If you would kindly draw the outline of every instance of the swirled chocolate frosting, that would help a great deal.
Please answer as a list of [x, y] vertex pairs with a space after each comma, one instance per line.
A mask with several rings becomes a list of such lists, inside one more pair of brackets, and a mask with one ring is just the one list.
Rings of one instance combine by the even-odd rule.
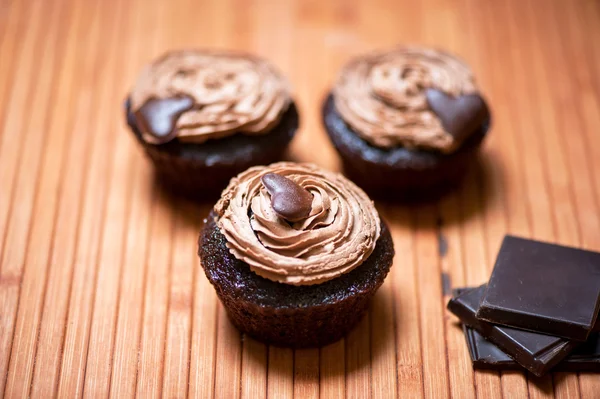
[[449, 54], [436, 50], [412, 47], [406, 47], [384, 52], [378, 52], [354, 59], [342, 69], [333, 90], [336, 109], [347, 124], [362, 138], [377, 147], [388, 148], [399, 146], [437, 150], [446, 153], [454, 152], [465, 139], [479, 127], [489, 115], [484, 100], [480, 97], [470, 68], [460, 60]]
[[145, 141], [156, 144], [165, 143], [175, 138], [187, 142], [201, 143], [209, 139], [216, 139], [239, 133], [250, 134], [264, 134], [270, 131], [278, 122], [291, 103], [289, 86], [285, 78], [266, 61], [252, 56], [226, 52], [206, 51], [180, 51], [166, 54], [144, 69], [130, 95], [131, 105], [137, 124]]
[[[374, 249], [380, 233], [380, 219], [372, 202], [361, 189], [341, 175], [326, 171], [314, 165], [282, 162], [267, 166], [253, 167], [233, 178], [215, 207], [217, 225], [227, 240], [227, 246], [235, 257], [247, 263], [255, 273], [270, 280], [293, 285], [305, 285], [322, 283], [354, 269], [370, 256]], [[294, 206], [302, 208], [307, 204], [302, 189], [309, 193], [309, 212], [296, 213], [292, 222], [272, 206], [278, 201], [273, 195], [287, 196]]]

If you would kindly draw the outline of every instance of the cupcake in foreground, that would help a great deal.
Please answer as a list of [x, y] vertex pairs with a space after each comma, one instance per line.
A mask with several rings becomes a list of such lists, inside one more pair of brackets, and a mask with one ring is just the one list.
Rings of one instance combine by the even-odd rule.
[[426, 48], [406, 47], [383, 52], [372, 53], [352, 60], [343, 67], [331, 92], [323, 105], [323, 120], [331, 140], [341, 156], [346, 174], [370, 194], [385, 198], [415, 199], [435, 196], [458, 183], [475, 158], [490, 125], [490, 112], [476, 85], [470, 68], [460, 60], [447, 53]]
[[325, 345], [341, 338], [358, 322], [368, 307], [369, 301], [383, 282], [391, 267], [394, 251], [392, 239], [386, 225], [380, 218], [372, 202], [361, 189], [339, 174], [329, 172], [310, 164], [277, 163], [264, 167], [254, 167], [233, 178], [210, 214], [199, 238], [199, 255], [208, 280], [212, 283], [232, 322], [243, 332], [266, 343], [291, 347], [313, 347]]
[[156, 60], [142, 71], [126, 102], [127, 122], [155, 166], [157, 174], [166, 185], [176, 191], [196, 197], [217, 197], [231, 177], [253, 165], [269, 163], [280, 160], [299, 125], [299, 117], [286, 80], [270, 63], [256, 57], [237, 53], [211, 51], [181, 51], [169, 53]]

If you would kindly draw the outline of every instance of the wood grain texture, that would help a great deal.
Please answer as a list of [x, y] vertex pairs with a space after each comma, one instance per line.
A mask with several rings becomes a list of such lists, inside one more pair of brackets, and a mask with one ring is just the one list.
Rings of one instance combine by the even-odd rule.
[[[486, 282], [502, 237], [506, 232], [600, 251], [600, 2], [592, 0], [505, 1], [483, 0], [275, 0], [169, 1], [152, 0], [0, 1], [0, 397], [126, 397], [363, 398], [415, 397], [442, 398], [598, 397], [600, 378], [595, 374], [553, 373], [541, 379], [522, 372], [473, 372], [457, 320], [445, 310], [449, 288]], [[493, 110], [494, 125], [478, 167], [472, 169], [461, 189], [433, 204], [408, 206], [376, 205], [390, 227], [397, 253], [392, 271], [359, 326], [343, 340], [323, 348], [297, 351], [264, 345], [240, 334], [229, 322], [196, 257], [197, 235], [212, 204], [196, 204], [166, 195], [155, 183], [151, 168], [124, 125], [121, 103], [143, 64], [169, 49], [192, 47], [232, 48], [257, 53], [273, 61], [292, 82], [303, 120], [288, 156], [338, 170], [341, 165], [322, 128], [319, 107], [341, 65], [355, 54], [401, 43], [415, 43], [445, 48], [462, 56], [472, 66]]]

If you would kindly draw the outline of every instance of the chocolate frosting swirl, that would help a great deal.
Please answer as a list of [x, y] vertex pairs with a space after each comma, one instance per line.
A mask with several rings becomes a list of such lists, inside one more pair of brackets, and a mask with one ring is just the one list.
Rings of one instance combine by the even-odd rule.
[[[341, 175], [326, 171], [314, 165], [281, 162], [267, 166], [254, 167], [233, 178], [215, 207], [217, 225], [227, 240], [227, 246], [235, 257], [249, 264], [254, 273], [271, 280], [292, 285], [318, 284], [334, 278], [355, 268], [372, 254], [380, 233], [380, 219], [372, 202], [361, 189]], [[281, 218], [272, 208], [270, 195], [260, 178], [269, 173], [274, 173], [288, 178], [312, 194], [311, 210], [306, 218], [292, 223]]]
[[[291, 103], [289, 86], [286, 79], [266, 61], [252, 56], [227, 52], [207, 51], [180, 51], [166, 54], [144, 69], [131, 93], [131, 105], [144, 139], [151, 143], [164, 143], [176, 137], [182, 141], [201, 143], [209, 139], [214, 139], [232, 135], [239, 132], [250, 135], [266, 133], [276, 125]], [[163, 132], [153, 131], [151, 122], [145, 118], [144, 107], [150, 104], [155, 110], [157, 101], [166, 104], [165, 115], [159, 115], [153, 111], [154, 117], [160, 119], [154, 124], [162, 128]], [[164, 125], [170, 125], [171, 131], [164, 132]], [[176, 115], [169, 114], [169, 109], [178, 111]], [[191, 100], [187, 107], [185, 99]]]
[[406, 47], [383, 52], [378, 52], [354, 59], [342, 69], [333, 91], [336, 109], [345, 121], [365, 140], [378, 147], [388, 148], [396, 146], [431, 149], [447, 153], [454, 151], [466, 137], [456, 137], [444, 129], [441, 119], [431, 110], [426, 94], [427, 89], [436, 89], [454, 98], [464, 95], [476, 93], [477, 89], [471, 70], [465, 63], [451, 55], [437, 50], [412, 47]]

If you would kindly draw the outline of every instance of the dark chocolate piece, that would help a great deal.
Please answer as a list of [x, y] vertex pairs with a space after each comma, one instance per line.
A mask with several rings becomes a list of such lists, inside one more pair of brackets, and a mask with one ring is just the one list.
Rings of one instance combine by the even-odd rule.
[[136, 120], [141, 127], [142, 133], [148, 133], [144, 137], [154, 144], [160, 144], [168, 142], [174, 138], [175, 129], [174, 128], [177, 120], [182, 113], [192, 108], [194, 102], [192, 98], [185, 95], [170, 98], [160, 99], [153, 98], [145, 102], [139, 110], [135, 114]]
[[481, 334], [471, 327], [464, 324], [462, 326], [472, 364], [475, 369], [504, 370], [523, 370], [522, 366], [505, 353], [500, 348], [484, 338]]
[[[522, 367], [505, 353], [474, 329], [464, 324], [463, 329], [467, 343], [473, 367], [477, 369], [504, 370], [518, 370]], [[584, 372], [600, 372], [600, 334], [592, 334], [588, 340], [580, 345], [572, 354], [568, 356], [554, 367], [551, 371]]]
[[[458, 317], [465, 324], [475, 329], [496, 345], [518, 363], [536, 375], [541, 376], [570, 354], [580, 343], [575, 341], [570, 341], [563, 338], [547, 335], [496, 325], [479, 320], [475, 316], [486, 287], [484, 285], [476, 288], [455, 290], [455, 297], [448, 302], [448, 309]], [[484, 358], [491, 353], [483, 353]], [[487, 348], [492, 352], [492, 348]]]
[[489, 111], [485, 102], [481, 96], [477, 94], [468, 94], [457, 97], [452, 97], [441, 91], [436, 89], [427, 89], [425, 94], [430, 108], [440, 119], [444, 129], [460, 142], [467, 138], [489, 118]]
[[556, 370], [561, 371], [593, 371], [600, 372], [600, 333], [592, 333], [586, 342], [579, 345], [575, 351], [556, 367]]
[[600, 306], [600, 253], [566, 247], [510, 236], [506, 236], [503, 242], [491, 277], [477, 314], [477, 318], [491, 322], [580, 341], [586, 340], [595, 323]]
[[261, 180], [264, 185], [267, 189], [271, 196], [271, 204], [274, 210], [278, 215], [291, 222], [295, 222], [307, 218], [310, 212], [313, 198], [309, 191], [300, 186], [290, 179], [274, 173], [268, 173], [263, 176]]

